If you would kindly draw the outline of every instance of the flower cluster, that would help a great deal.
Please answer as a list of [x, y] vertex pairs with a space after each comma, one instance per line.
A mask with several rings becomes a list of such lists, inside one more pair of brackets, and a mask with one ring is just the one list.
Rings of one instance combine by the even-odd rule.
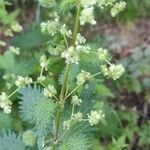
[[52, 98], [50, 97], [54, 97], [52, 96], [58, 93], [57, 92], [54, 86], [50, 84], [49, 84], [47, 88], [46, 89], [45, 87], [43, 92], [44, 96]]
[[115, 0], [97, 0], [98, 6], [103, 9], [105, 5], [106, 6], [111, 6], [115, 4], [113, 3], [117, 1]]
[[49, 60], [47, 59], [45, 55], [44, 55], [40, 57], [40, 66], [43, 68], [47, 70], [48, 64], [49, 64]]
[[87, 79], [88, 81], [91, 75], [90, 73], [83, 70], [81, 70], [81, 73], [77, 75], [77, 84], [80, 85], [84, 84]]
[[5, 42], [1, 40], [0, 41], [0, 46], [6, 47], [4, 46], [6, 46], [6, 42]]
[[41, 25], [41, 30], [43, 33], [47, 33], [53, 36], [57, 33], [59, 26], [59, 19], [56, 18], [54, 21], [50, 21], [50, 20], [46, 22], [42, 22]]
[[112, 78], [114, 80], [118, 79], [121, 75], [122, 76], [125, 71], [125, 70], [122, 64], [118, 64], [118, 65], [113, 64], [111, 65], [107, 68], [107, 66], [106, 65], [102, 65], [101, 68], [104, 75], [105, 76], [109, 77], [107, 78]]
[[73, 120], [79, 122], [81, 122], [83, 118], [83, 114], [80, 112], [78, 112], [74, 114], [73, 113], [72, 118]]
[[81, 44], [85, 44], [86, 40], [85, 37], [81, 36], [81, 34], [79, 32], [76, 37], [75, 45], [76, 44], [77, 45]]
[[4, 112], [8, 114], [11, 113], [11, 107], [12, 103], [9, 99], [9, 97], [5, 94], [7, 93], [3, 92], [2, 93], [0, 96], [0, 106], [4, 111]]
[[67, 27], [65, 23], [62, 27], [61, 25], [60, 31], [62, 35], [69, 37], [71, 37], [72, 33], [72, 31], [67, 29]]
[[76, 50], [79, 52], [89, 53], [91, 49], [90, 48], [89, 46], [85, 45], [86, 40], [84, 36], [81, 36], [81, 34], [79, 32], [76, 37], [75, 46], [76, 44]]
[[31, 130], [29, 130], [25, 132], [22, 134], [22, 139], [26, 146], [31, 146], [31, 147], [35, 145], [36, 141], [36, 137], [35, 133]]
[[98, 124], [100, 120], [102, 120], [105, 116], [100, 109], [99, 113], [98, 111], [93, 111], [93, 109], [90, 113], [89, 115], [88, 113], [88, 120], [91, 126], [96, 125]]
[[22, 31], [22, 27], [18, 22], [14, 22], [11, 26], [11, 28], [14, 32], [18, 32]]
[[97, 0], [81, 0], [81, 5], [84, 7], [92, 6], [96, 4], [97, 2]]
[[121, 2], [117, 2], [113, 7], [110, 12], [111, 12], [112, 17], [114, 17], [120, 12], [124, 10], [126, 6], [126, 3], [123, 1], [119, 1]]
[[81, 12], [80, 20], [80, 24], [83, 25], [86, 23], [90, 23], [90, 24], [94, 25], [98, 22], [95, 21], [94, 14], [94, 7], [87, 7], [83, 8], [83, 10]]
[[126, 6], [126, 3], [124, 1], [118, 2], [115, 1], [117, 0], [81, 0], [81, 2], [80, 2], [83, 8], [81, 12], [80, 20], [80, 24], [83, 25], [86, 23], [90, 23], [90, 24], [94, 25], [98, 22], [95, 21], [94, 14], [94, 5], [97, 4], [98, 4], [99, 7], [103, 9], [105, 5], [106, 6], [110, 6], [111, 7], [111, 11], [110, 12], [113, 17], [115, 17], [119, 12], [123, 11]]
[[82, 102], [82, 100], [80, 98], [79, 99], [77, 95], [76, 95], [72, 97], [71, 103], [74, 105], [75, 105], [79, 106]]
[[98, 56], [100, 60], [107, 60], [109, 56], [108, 57], [108, 53], [107, 49], [99, 48], [98, 51]]
[[8, 50], [14, 53], [14, 54], [19, 55], [20, 53], [20, 48], [12, 46], [10, 46]]
[[63, 122], [63, 129], [65, 130], [69, 130], [72, 125], [72, 121], [73, 120], [69, 119]]
[[68, 48], [66, 52], [65, 50], [61, 55], [61, 57], [66, 59], [66, 63], [68, 64], [72, 64], [73, 63], [78, 64], [79, 58], [78, 53], [76, 52], [74, 47], [72, 46]]
[[15, 83], [17, 87], [20, 87], [18, 88], [23, 87], [24, 87], [24, 86], [33, 82], [32, 78], [19, 76], [18, 77]]

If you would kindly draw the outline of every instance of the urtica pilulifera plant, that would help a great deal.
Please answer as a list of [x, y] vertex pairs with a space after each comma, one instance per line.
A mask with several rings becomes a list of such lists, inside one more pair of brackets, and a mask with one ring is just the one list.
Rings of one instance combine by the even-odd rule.
[[[11, 113], [12, 105], [11, 97], [16, 93], [20, 94], [19, 98], [21, 99], [19, 109], [20, 115], [23, 120], [24, 121], [31, 125], [29, 130], [25, 131], [22, 135], [23, 146], [19, 150], [24, 149], [25, 145], [34, 149], [45, 150], [87, 150], [92, 148], [91, 140], [93, 135], [92, 128], [94, 129], [100, 124], [104, 124], [107, 122], [105, 118], [106, 116], [105, 112], [102, 107], [96, 107], [96, 94], [93, 92], [99, 78], [104, 77], [108, 79], [117, 80], [125, 72], [124, 67], [120, 64], [113, 64], [107, 49], [100, 47], [96, 49], [92, 47], [92, 45], [88, 44], [86, 38], [80, 34], [80, 27], [87, 25], [93, 26], [97, 24], [94, 15], [95, 6], [101, 9], [110, 8], [110, 14], [114, 17], [125, 8], [126, 4], [124, 1], [108, 0], [63, 0], [61, 3], [54, 0], [39, 0], [39, 4], [54, 11], [48, 20], [41, 23], [41, 32], [44, 34], [48, 34], [53, 44], [48, 44], [48, 50], [39, 59], [40, 72], [36, 79], [36, 80], [30, 77], [26, 77], [19, 75], [16, 80], [15, 85], [17, 87], [15, 91], [8, 95], [3, 91], [0, 96], [0, 107], [3, 109], [4, 113]], [[69, 21], [66, 19], [62, 20], [66, 14], [61, 11], [67, 5], [72, 6], [71, 9], [75, 10], [76, 14], [70, 12], [70, 14], [76, 18]], [[64, 66], [64, 68], [58, 72], [50, 72], [50, 66], [55, 59], [60, 61]], [[84, 65], [88, 59], [96, 59], [99, 63], [97, 70], [92, 71]], [[18, 54], [19, 54], [18, 50], [11, 46], [9, 50]], [[49, 77], [54, 80], [53, 82], [49, 81]], [[54, 9], [57, 5], [61, 9]], [[1, 139], [0, 138], [0, 143], [3, 143]], [[73, 21], [75, 25], [71, 25]], [[13, 143], [17, 146], [17, 143]]]

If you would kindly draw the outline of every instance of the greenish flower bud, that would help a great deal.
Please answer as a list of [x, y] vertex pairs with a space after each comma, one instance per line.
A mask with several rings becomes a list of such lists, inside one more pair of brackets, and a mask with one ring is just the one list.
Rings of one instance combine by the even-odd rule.
[[36, 137], [34, 132], [31, 130], [27, 130], [29, 131], [24, 132], [22, 136], [23, 142], [24, 142], [26, 146], [31, 146], [31, 147], [35, 145], [36, 141]]

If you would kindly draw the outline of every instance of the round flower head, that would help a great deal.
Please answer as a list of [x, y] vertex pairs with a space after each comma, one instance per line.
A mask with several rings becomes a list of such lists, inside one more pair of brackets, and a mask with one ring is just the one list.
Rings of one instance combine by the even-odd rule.
[[73, 114], [73, 120], [76, 121], [81, 122], [83, 118], [83, 114], [80, 112], [76, 112], [78, 113]]
[[12, 46], [10, 46], [9, 49], [9, 51], [13, 52], [14, 54], [19, 55], [20, 53], [20, 48]]
[[11, 111], [11, 107], [12, 103], [9, 99], [9, 97], [5, 94], [7, 93], [3, 92], [2, 93], [0, 96], [0, 106], [4, 111], [5, 113], [9, 114]]
[[81, 44], [85, 44], [86, 40], [85, 37], [81, 36], [81, 34], [79, 32], [77, 35], [75, 44], [77, 45]]
[[18, 22], [14, 22], [11, 26], [11, 28], [14, 32], [18, 32], [22, 31], [22, 27]]
[[24, 132], [22, 136], [22, 139], [26, 146], [34, 146], [36, 142], [36, 137], [33, 131], [31, 130], [27, 130], [29, 131]]
[[125, 70], [122, 64], [117, 65], [113, 64], [109, 67], [109, 78], [113, 78], [113, 80], [117, 80], [116, 79], [120, 78], [120, 76], [122, 76], [125, 71]]
[[81, 5], [84, 7], [92, 6], [96, 4], [97, 2], [97, 0], [81, 0]]
[[98, 124], [100, 120], [102, 120], [105, 116], [102, 112], [102, 111], [97, 112], [99, 111], [93, 111], [93, 109], [90, 113], [89, 115], [88, 113], [88, 117], [89, 119], [88, 120], [91, 126], [96, 125]]
[[68, 47], [68, 50], [63, 52], [61, 55], [61, 57], [66, 59], [65, 63], [66, 62], [68, 64], [72, 64], [73, 63], [78, 64], [79, 58], [79, 57], [76, 51], [75, 50], [75, 49], [72, 45], [69, 49]]
[[110, 12], [111, 12], [112, 17], [114, 17], [120, 12], [124, 10], [126, 6], [126, 3], [123, 1], [119, 1], [121, 2], [117, 2], [113, 7]]
[[81, 73], [77, 75], [77, 84], [80, 85], [84, 84], [87, 79], [88, 81], [91, 75], [90, 73], [85, 71], [81, 70]]
[[69, 119], [63, 122], [63, 129], [65, 130], [69, 130], [70, 129], [72, 124], [72, 120], [70, 119]]
[[79, 98], [78, 97], [77, 95], [76, 95], [72, 97], [71, 103], [74, 105], [78, 105], [79, 106], [82, 102], [83, 101]]
[[15, 83], [17, 87], [24, 87], [24, 86], [33, 82], [32, 78], [19, 76], [18, 77]]
[[108, 51], [106, 49], [100, 48], [98, 50], [98, 56], [100, 59], [101, 60], [106, 60], [108, 57]]
[[52, 36], [53, 36], [58, 32], [59, 24], [59, 19], [56, 18], [54, 21], [50, 21], [44, 22], [41, 23], [41, 30], [43, 33], [47, 33], [51, 35]]
[[83, 8], [83, 10], [81, 12], [80, 20], [80, 24], [83, 25], [86, 23], [91, 23], [89, 24], [95, 25], [97, 23], [94, 18], [94, 7], [87, 7]]
[[41, 67], [46, 69], [47, 70], [49, 62], [49, 61], [46, 57], [45, 55], [44, 55], [40, 57], [40, 65]]

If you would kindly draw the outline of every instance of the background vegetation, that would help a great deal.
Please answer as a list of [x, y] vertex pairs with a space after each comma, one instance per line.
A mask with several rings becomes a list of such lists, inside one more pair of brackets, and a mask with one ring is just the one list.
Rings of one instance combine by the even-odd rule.
[[[110, 18], [106, 11], [102, 13], [98, 8], [96, 11], [96, 16], [98, 23], [94, 28], [89, 29], [89, 25], [80, 30], [83, 34], [94, 47], [99, 47], [99, 45], [110, 50], [110, 52], [114, 57], [114, 61], [122, 62], [126, 69], [125, 75], [115, 82], [103, 79], [96, 89], [99, 94], [98, 97], [102, 101], [96, 105], [103, 105], [103, 103], [107, 104], [105, 110], [108, 115], [107, 122], [108, 126], [100, 125], [97, 131], [92, 131], [96, 133], [93, 142], [93, 150], [120, 150], [124, 148], [130, 150], [150, 150], [150, 144], [150, 89], [150, 43], [150, 0], [125, 0], [127, 4], [127, 8], [114, 19]], [[51, 13], [49, 9], [43, 9], [36, 0], [9, 0], [10, 4], [6, 5], [6, 9], [3, 8], [2, 2], [0, 2], [0, 91], [6, 91], [9, 93], [15, 89], [14, 84], [17, 75], [30, 76], [34, 79], [39, 72], [38, 61], [39, 56], [45, 51], [50, 48], [45, 43], [50, 37], [41, 33], [40, 26], [41, 21], [46, 20]], [[13, 110], [11, 115], [7, 115], [0, 111], [0, 135], [2, 135], [4, 129], [8, 131], [13, 130], [16, 134], [21, 132], [28, 127], [27, 126], [18, 115], [18, 101], [15, 95], [13, 98]], [[50, 74], [49, 82], [53, 82], [51, 76], [51, 72], [58, 73], [63, 64], [60, 60], [52, 59], [49, 66]], [[9, 30], [10, 26], [13, 21], [18, 21], [22, 26], [24, 30], [19, 33], [14, 33], [13, 38]], [[94, 72], [97, 68], [97, 64], [90, 57], [83, 61], [83, 66], [92, 72]], [[65, 7], [65, 11], [66, 15], [65, 19], [71, 24], [70, 17], [67, 13], [70, 9], [74, 14], [74, 9], [62, 2], [62, 6], [58, 9]], [[9, 46], [11, 45], [20, 48], [20, 55], [19, 57], [9, 52]], [[96, 66], [90, 67], [92, 62]], [[3, 46], [5, 45], [2, 41], [6, 42], [6, 48]], [[0, 140], [0, 148], [1, 146], [1, 138]], [[16, 137], [9, 137], [12, 139]], [[49, 42], [53, 42], [50, 39]]]

